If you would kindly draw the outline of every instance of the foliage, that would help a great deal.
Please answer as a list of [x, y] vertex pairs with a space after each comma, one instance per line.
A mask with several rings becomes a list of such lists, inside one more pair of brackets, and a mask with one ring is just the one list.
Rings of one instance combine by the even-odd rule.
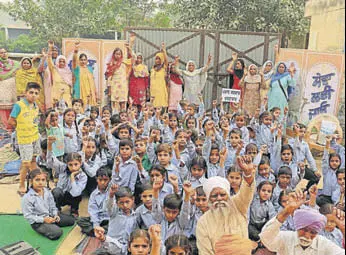
[[246, 1], [240, 0], [175, 0], [175, 14], [179, 16], [178, 22], [174, 25], [184, 27], [235, 30], [262, 31], [269, 32], [281, 32], [289, 35], [292, 33], [302, 35], [307, 33], [309, 26], [309, 20], [304, 17], [305, 1], [299, 0], [248, 0]]
[[161, 16], [160, 12], [154, 21], [157, 5], [155, 0], [76, 0], [14, 0], [2, 8], [10, 14], [13, 18], [22, 20], [31, 26], [33, 34], [42, 40], [52, 39], [57, 42], [61, 42], [61, 39], [65, 37], [78, 37], [89, 34], [96, 35], [103, 35], [110, 31], [121, 31], [123, 27], [127, 26], [150, 25], [160, 26], [160, 21], [165, 26], [169, 26], [169, 21], [167, 17]]
[[24, 53], [28, 53], [41, 52], [41, 49], [46, 46], [46, 43], [42, 43], [37, 37], [30, 35], [22, 34], [15, 39], [13, 40], [7, 40], [6, 42], [5, 38], [0, 38], [0, 45], [8, 50], [8, 51], [13, 52]]

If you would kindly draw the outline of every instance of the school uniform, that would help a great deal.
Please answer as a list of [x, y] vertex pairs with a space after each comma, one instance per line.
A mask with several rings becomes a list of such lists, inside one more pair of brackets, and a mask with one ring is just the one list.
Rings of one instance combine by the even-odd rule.
[[334, 140], [336, 139], [333, 139], [330, 146], [331, 146], [331, 147], [335, 152], [336, 153], [339, 155], [340, 155], [341, 159], [341, 163], [340, 168], [345, 168], [345, 147], [339, 144]]
[[138, 175], [138, 167], [136, 163], [136, 162], [131, 159], [129, 159], [129, 160], [125, 162], [121, 162], [119, 166], [119, 173], [115, 172], [116, 165], [114, 164], [112, 171], [112, 183], [115, 184], [119, 185], [121, 187], [126, 187], [130, 188], [133, 193], [135, 191], [135, 187]]
[[340, 247], [343, 248], [343, 242], [344, 238], [342, 233], [339, 229], [335, 227], [333, 231], [331, 232], [327, 232], [325, 229], [321, 232], [318, 234], [326, 238], [334, 243]]
[[156, 224], [161, 224], [162, 229], [161, 230], [161, 238], [164, 243], [170, 236], [182, 234], [187, 227], [189, 223], [190, 215], [190, 202], [186, 203], [187, 202], [183, 202], [183, 203], [180, 213], [176, 219], [173, 222], [169, 223], [165, 217], [162, 208], [158, 199], [153, 198], [153, 209], [152, 211]]
[[250, 123], [250, 124], [254, 131], [255, 131], [257, 144], [258, 148], [261, 148], [262, 145], [267, 145], [269, 152], [270, 155], [273, 144], [274, 140], [274, 137], [270, 129], [272, 127], [262, 124], [256, 123], [256, 120], [253, 118]]
[[307, 160], [311, 169], [315, 172], [317, 171], [317, 168], [315, 160], [313, 157], [308, 144], [304, 141], [300, 141], [299, 138], [291, 138], [290, 140], [289, 138], [289, 143], [292, 147], [294, 151], [294, 154], [295, 162], [305, 162], [305, 158]]
[[[60, 227], [71, 226], [74, 224], [74, 218], [66, 215], [59, 214], [52, 194], [48, 188], [44, 188], [44, 192], [42, 196], [36, 192], [33, 188], [30, 188], [28, 192], [24, 196], [21, 203], [22, 205], [22, 211], [25, 219], [30, 223], [32, 228], [37, 232], [42, 235], [52, 240], [58, 239], [63, 233]], [[59, 216], [61, 220], [57, 223], [52, 224], [44, 223], [44, 217], [54, 217]]]
[[259, 234], [260, 234], [263, 227], [269, 220], [276, 216], [276, 212], [274, 207], [271, 201], [270, 200], [263, 202], [260, 201], [260, 199], [259, 195], [256, 195], [250, 207], [250, 220], [248, 228], [249, 228], [249, 238], [254, 241], [258, 241], [259, 239]]
[[54, 156], [53, 156], [51, 151], [47, 151], [47, 166], [53, 168], [56, 172], [58, 174], [59, 178], [56, 188], [52, 192], [58, 209], [61, 209], [61, 206], [67, 205], [71, 205], [71, 212], [78, 212], [79, 204], [82, 199], [82, 193], [86, 186], [87, 182], [87, 175], [81, 170], [75, 177], [75, 181], [71, 183], [70, 173], [66, 164], [61, 162]]
[[156, 222], [151, 211], [143, 204], [142, 204], [135, 211], [137, 219], [137, 225], [142, 229], [148, 230], [150, 226], [155, 225], [156, 223]]
[[99, 226], [103, 227], [106, 231], [106, 233], [108, 229], [109, 217], [107, 210], [105, 210], [104, 205], [106, 199], [109, 195], [110, 194], [106, 191], [100, 191], [97, 187], [91, 194], [89, 199], [88, 206], [88, 212], [90, 216], [91, 217], [88, 217], [80, 218], [77, 223], [81, 228], [82, 229], [82, 233], [84, 233], [90, 236], [94, 236], [94, 228]]
[[256, 175], [256, 182], [257, 186], [262, 182], [266, 181], [270, 181], [271, 183], [275, 183], [275, 179], [276, 180], [274, 175], [271, 173], [269, 173], [269, 177], [268, 178], [260, 175], [257, 172]]
[[66, 136], [64, 138], [64, 150], [65, 154], [66, 154], [79, 151], [81, 146], [81, 140], [80, 136], [81, 132], [79, 131], [78, 126], [76, 126], [74, 122], [71, 126], [70, 128], [65, 122], [64, 127], [64, 133], [65, 135], [67, 134], [72, 135], [72, 139], [68, 136]]

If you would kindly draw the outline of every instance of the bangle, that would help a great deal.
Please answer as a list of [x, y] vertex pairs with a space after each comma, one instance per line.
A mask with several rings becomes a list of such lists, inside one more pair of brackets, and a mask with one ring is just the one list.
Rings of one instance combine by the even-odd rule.
[[243, 171], [243, 174], [242, 174], [244, 178], [249, 178], [253, 177], [253, 176], [252, 172], [250, 175], [246, 176]]

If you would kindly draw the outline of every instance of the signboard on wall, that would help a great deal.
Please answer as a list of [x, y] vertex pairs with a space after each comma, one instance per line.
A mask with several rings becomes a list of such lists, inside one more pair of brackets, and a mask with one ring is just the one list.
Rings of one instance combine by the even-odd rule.
[[75, 42], [78, 41], [80, 42], [79, 54], [83, 53], [87, 55], [88, 59], [88, 66], [92, 67], [94, 76], [96, 89], [97, 93], [101, 99], [101, 104], [104, 105], [106, 104], [106, 98], [104, 94], [106, 87], [106, 82], [104, 74], [106, 70], [107, 64], [110, 62], [114, 49], [119, 48], [124, 52], [124, 57], [128, 56], [125, 50], [125, 41], [103, 40], [98, 40], [74, 38], [64, 38], [62, 45], [62, 52], [66, 57], [69, 65], [72, 70], [72, 60], [74, 49]]
[[339, 107], [339, 102], [340, 90], [342, 79], [342, 73], [344, 69], [344, 54], [322, 53], [305, 50], [281, 49], [279, 59], [289, 65], [289, 63], [294, 62], [300, 72], [296, 74], [297, 85], [295, 94], [290, 103], [290, 110], [296, 114], [296, 121], [307, 124], [315, 117], [320, 114], [326, 114], [337, 115]]

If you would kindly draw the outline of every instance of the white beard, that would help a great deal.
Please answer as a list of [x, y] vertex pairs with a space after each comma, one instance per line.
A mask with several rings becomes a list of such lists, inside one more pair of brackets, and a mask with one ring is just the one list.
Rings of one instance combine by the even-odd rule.
[[299, 237], [299, 242], [302, 247], [306, 248], [311, 246], [313, 241], [313, 240], [305, 238], [306, 237]]

